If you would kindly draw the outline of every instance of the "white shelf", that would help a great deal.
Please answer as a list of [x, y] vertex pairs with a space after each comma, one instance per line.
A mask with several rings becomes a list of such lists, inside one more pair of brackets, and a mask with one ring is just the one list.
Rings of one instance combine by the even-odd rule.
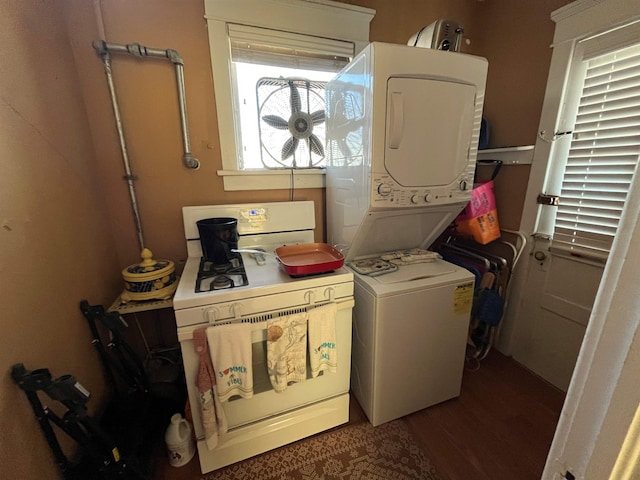
[[499, 160], [503, 162], [503, 165], [527, 165], [532, 163], [534, 147], [532, 144], [528, 146], [510, 147], [497, 148], [478, 150], [477, 160]]

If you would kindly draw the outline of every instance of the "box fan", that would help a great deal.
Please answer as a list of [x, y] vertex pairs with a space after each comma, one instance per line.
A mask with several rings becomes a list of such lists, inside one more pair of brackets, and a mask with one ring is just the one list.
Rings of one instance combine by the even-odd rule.
[[308, 168], [319, 167], [324, 158], [325, 127], [325, 104], [324, 93], [326, 82], [313, 81], [300, 78], [261, 78], [257, 83], [256, 88], [262, 163], [268, 168]]

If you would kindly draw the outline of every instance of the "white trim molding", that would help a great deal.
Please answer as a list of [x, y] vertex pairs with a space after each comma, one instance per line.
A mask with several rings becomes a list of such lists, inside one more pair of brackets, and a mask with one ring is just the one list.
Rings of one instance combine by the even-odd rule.
[[225, 191], [261, 190], [282, 189], [325, 188], [325, 169], [299, 169], [297, 170], [266, 170], [262, 171], [250, 170], [221, 170], [216, 173], [223, 178], [224, 186]]
[[618, 26], [629, 23], [640, 18], [638, 11], [639, 0], [578, 0], [553, 12], [550, 17], [557, 25], [554, 36], [553, 45], [570, 40], [579, 40], [585, 37], [609, 30]]

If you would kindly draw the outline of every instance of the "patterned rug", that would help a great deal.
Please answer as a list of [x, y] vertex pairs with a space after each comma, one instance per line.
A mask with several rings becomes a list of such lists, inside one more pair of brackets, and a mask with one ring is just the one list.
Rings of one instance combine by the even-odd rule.
[[412, 479], [429, 480], [441, 480], [420, 447], [416, 444], [402, 421], [396, 420], [374, 428], [368, 422], [357, 425], [348, 426], [327, 432], [266, 453], [210, 473], [204, 476], [204, 480], [326, 480], [339, 479], [406, 480]]

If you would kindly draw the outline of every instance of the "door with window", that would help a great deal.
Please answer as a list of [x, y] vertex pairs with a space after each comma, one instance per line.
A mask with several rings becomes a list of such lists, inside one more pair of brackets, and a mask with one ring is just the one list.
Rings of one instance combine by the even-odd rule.
[[[534, 188], [541, 194], [536, 205], [527, 205], [524, 209], [535, 210], [535, 221], [530, 252], [532, 256], [522, 290], [517, 333], [514, 337], [513, 350], [514, 358], [561, 389], [567, 390], [589, 320], [604, 268], [615, 238], [630, 184], [636, 169], [640, 152], [640, 47], [636, 24], [557, 48], [571, 49], [570, 61], [564, 72], [566, 78], [553, 132], [540, 131], [536, 149], [549, 151], [549, 164], [542, 182], [533, 175], [529, 185], [528, 200], [532, 204]], [[563, 74], [559, 67], [555, 74]]]

